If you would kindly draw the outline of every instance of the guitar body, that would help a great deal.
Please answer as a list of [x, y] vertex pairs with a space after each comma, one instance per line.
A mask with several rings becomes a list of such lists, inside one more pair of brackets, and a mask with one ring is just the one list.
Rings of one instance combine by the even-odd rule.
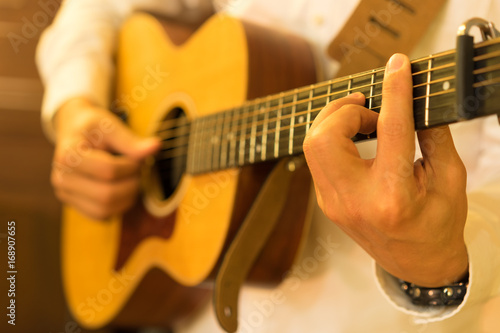
[[[97, 328], [111, 324], [129, 326], [156, 325], [167, 326], [188, 313], [207, 298], [209, 287], [225, 250], [238, 230], [261, 186], [274, 165], [268, 162], [253, 166], [195, 175], [184, 173], [177, 179], [173, 190], [165, 196], [158, 188], [152, 165], [145, 169], [144, 194], [130, 211], [107, 221], [90, 220], [68, 206], [64, 213], [62, 251], [64, 287], [69, 307], [76, 320], [85, 328]], [[173, 42], [164, 26], [152, 16], [138, 13], [126, 23], [122, 30], [118, 51], [116, 97], [117, 105], [128, 110], [128, 125], [139, 135], [148, 136], [157, 134], [159, 121], [175, 117], [181, 113], [190, 120], [241, 105], [245, 100], [317, 82], [313, 56], [308, 45], [295, 37], [276, 33], [223, 16], [214, 16], [182, 44]], [[310, 175], [305, 165], [296, 170], [288, 196], [278, 224], [250, 274], [251, 280], [258, 283], [275, 283], [280, 281], [292, 264], [302, 240], [310, 206]]]

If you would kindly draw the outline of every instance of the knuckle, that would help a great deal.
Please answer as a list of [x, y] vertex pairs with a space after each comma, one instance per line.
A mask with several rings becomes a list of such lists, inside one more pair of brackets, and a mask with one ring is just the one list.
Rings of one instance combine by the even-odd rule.
[[379, 119], [378, 128], [379, 132], [383, 132], [386, 136], [390, 137], [399, 138], [406, 136], [410, 130], [413, 132], [408, 123], [402, 119], [397, 117], [384, 117]]
[[109, 218], [113, 214], [106, 208], [102, 207], [98, 207], [94, 209], [94, 211], [89, 214], [91, 217], [97, 220], [104, 220]]
[[447, 170], [445, 174], [446, 180], [448, 184], [457, 186], [461, 189], [464, 188], [467, 180], [467, 171], [465, 166], [461, 159], [457, 158], [455, 162], [449, 163]]
[[101, 178], [107, 181], [113, 181], [117, 180], [121, 177], [120, 166], [113, 160], [108, 161], [102, 162], [102, 165], [98, 168], [98, 172], [99, 172]]
[[104, 165], [102, 169], [100, 171], [101, 175], [104, 180], [110, 181], [114, 180], [118, 177], [118, 173], [117, 168], [114, 167], [110, 165]]
[[116, 192], [112, 184], [106, 184], [100, 189], [98, 197], [98, 203], [99, 201], [101, 207], [108, 207], [112, 205], [116, 200]]
[[320, 128], [317, 128], [313, 131], [309, 132], [305, 139], [303, 143], [303, 147], [304, 153], [310, 156], [315, 155], [321, 154], [323, 150], [327, 147], [331, 145], [331, 141], [329, 135], [323, 135]]
[[63, 173], [60, 171], [56, 169], [53, 169], [51, 173], [50, 179], [51, 185], [55, 188], [62, 188], [64, 183], [63, 180]]
[[386, 194], [383, 199], [379, 200], [375, 208], [375, 215], [381, 224], [391, 228], [397, 227], [399, 225], [410, 218], [411, 218], [412, 214], [409, 202], [411, 201], [407, 197], [403, 192], [397, 191], [386, 190], [385, 192]]

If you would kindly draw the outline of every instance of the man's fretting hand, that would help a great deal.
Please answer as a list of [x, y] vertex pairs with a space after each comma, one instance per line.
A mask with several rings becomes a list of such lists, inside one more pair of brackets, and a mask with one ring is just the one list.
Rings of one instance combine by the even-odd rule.
[[[457, 153], [448, 126], [419, 132], [418, 136], [423, 158], [414, 162], [415, 150], [411, 65], [407, 57], [397, 54], [390, 59], [386, 69], [380, 115], [363, 107], [365, 99], [360, 92], [335, 101], [322, 110], [315, 120], [304, 142], [304, 152], [313, 177], [319, 205], [325, 214], [371, 255], [381, 267], [394, 276], [422, 286], [433, 287], [446, 285], [463, 277], [468, 269], [468, 259], [463, 234], [467, 214], [466, 173], [463, 163]], [[351, 138], [358, 133], [368, 134], [376, 129], [378, 138], [376, 157], [371, 160], [362, 160]]]

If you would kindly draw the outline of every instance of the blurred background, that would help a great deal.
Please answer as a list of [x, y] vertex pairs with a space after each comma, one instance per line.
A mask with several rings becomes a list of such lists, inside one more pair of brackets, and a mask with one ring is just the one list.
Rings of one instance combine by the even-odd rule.
[[[0, 0], [0, 203], [0, 332], [44, 333], [81, 332], [67, 312], [61, 287], [59, 237], [60, 231], [60, 205], [53, 194], [49, 179], [51, 161], [53, 147], [43, 135], [40, 123], [40, 108], [43, 90], [34, 61], [34, 55], [40, 33], [52, 20], [61, 0]], [[15, 326], [8, 325], [7, 308], [9, 299], [7, 295], [9, 288], [7, 277], [7, 224], [10, 220], [16, 222], [16, 317]]]

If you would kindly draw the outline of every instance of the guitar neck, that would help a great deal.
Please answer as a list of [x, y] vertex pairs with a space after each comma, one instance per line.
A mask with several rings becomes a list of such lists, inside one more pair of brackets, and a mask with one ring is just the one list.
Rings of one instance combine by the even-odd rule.
[[[172, 125], [168, 130], [179, 135], [176, 141], [182, 142], [182, 147], [173, 144], [171, 151], [164, 152], [168, 156], [187, 156], [187, 172], [193, 174], [211, 172], [223, 169], [243, 166], [302, 153], [302, 144], [315, 118], [322, 109], [330, 102], [356, 92], [362, 92], [366, 98], [366, 107], [377, 112], [381, 109], [382, 87], [385, 67], [368, 71], [249, 101], [240, 107], [196, 119], [189, 123], [183, 119]], [[463, 120], [458, 116], [455, 88], [455, 51], [447, 51], [412, 61], [415, 131], [453, 123]], [[474, 109], [473, 118], [500, 112], [500, 39], [495, 39], [476, 44], [474, 55], [474, 86], [476, 97], [469, 107]], [[362, 135], [358, 134], [352, 140], [359, 141], [371, 139], [376, 135]]]

